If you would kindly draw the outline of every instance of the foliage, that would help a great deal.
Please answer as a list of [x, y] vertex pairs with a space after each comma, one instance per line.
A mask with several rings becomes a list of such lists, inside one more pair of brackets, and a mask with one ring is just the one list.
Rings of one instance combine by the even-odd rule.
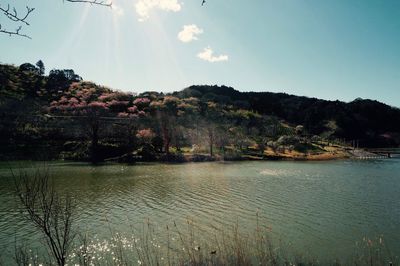
[[[332, 137], [363, 140], [363, 145], [374, 145], [387, 132], [400, 132], [400, 109], [386, 105], [377, 101], [358, 99], [352, 102], [348, 103], [337, 101], [329, 101], [313, 98], [301, 97], [282, 93], [260, 92], [240, 92], [225, 86], [192, 86], [179, 92], [172, 94], [178, 97], [187, 97], [194, 96], [200, 99], [211, 94], [215, 95], [214, 99], [216, 102], [232, 104], [238, 101], [244, 102], [250, 109], [260, 114], [276, 116], [294, 125], [303, 125], [307, 133], [317, 135], [323, 133], [326, 129], [325, 124], [329, 121], [335, 121], [338, 127], [332, 134]], [[390, 145], [393, 139], [387, 139], [387, 145]]]
[[225, 153], [234, 151], [238, 154], [249, 154], [258, 149], [258, 156], [264, 157], [266, 148], [275, 151], [292, 150], [299, 146], [299, 151], [306, 153], [309, 149], [313, 150], [313, 145], [303, 145], [309, 142], [325, 140], [337, 142], [337, 139], [358, 139], [361, 146], [398, 146], [400, 142], [400, 110], [375, 101], [358, 99], [349, 103], [322, 100], [279, 93], [259, 92], [240, 92], [225, 86], [192, 86], [181, 91], [168, 94], [153, 92], [145, 92], [138, 95], [114, 90], [84, 80], [72, 70], [51, 70], [46, 77], [43, 61], [39, 60], [36, 65], [25, 63], [18, 67], [7, 65], [0, 65], [0, 114], [2, 118], [0, 125], [0, 141], [6, 146], [13, 143], [31, 146], [51, 143], [55, 150], [62, 150], [65, 142], [90, 143], [81, 147], [74, 158], [82, 158], [81, 155], [94, 162], [112, 157], [105, 154], [100, 157], [99, 143], [118, 147], [121, 157], [125, 154], [136, 154], [146, 144], [146, 148], [157, 157], [169, 156], [172, 150], [180, 152], [186, 147], [196, 146], [196, 153], [221, 158], [231, 158]]

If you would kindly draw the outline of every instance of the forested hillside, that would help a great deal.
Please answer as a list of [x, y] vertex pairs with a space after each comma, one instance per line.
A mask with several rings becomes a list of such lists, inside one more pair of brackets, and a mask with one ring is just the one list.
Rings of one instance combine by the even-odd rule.
[[273, 115], [290, 123], [304, 125], [308, 133], [317, 135], [329, 133], [338, 138], [353, 139], [358, 139], [364, 141], [365, 145], [382, 144], [386, 141], [390, 141], [391, 137], [396, 138], [400, 130], [400, 109], [372, 100], [356, 99], [349, 103], [338, 101], [330, 101], [313, 98], [303, 97], [282, 93], [260, 92], [239, 92], [230, 87], [206, 86], [192, 86], [174, 94], [179, 97], [197, 97], [203, 100], [209, 100], [224, 104], [230, 104], [250, 109], [261, 114]]
[[116, 158], [121, 161], [154, 160], [186, 160], [190, 155], [190, 160], [261, 158], [279, 158], [287, 156], [298, 157], [329, 152], [333, 154], [337, 151], [331, 149], [332, 145], [346, 146], [344, 141], [358, 140], [360, 146], [400, 146], [400, 110], [376, 101], [357, 99], [349, 103], [296, 96], [282, 93], [258, 92], [241, 92], [225, 86], [194, 86], [172, 93], [145, 92], [140, 94], [121, 92], [84, 80], [72, 70], [51, 70], [48, 76], [44, 75], [45, 71], [44, 64], [40, 61], [35, 65], [27, 63], [20, 66], [0, 65], [0, 126], [1, 146], [0, 157], [4, 159], [15, 158], [56, 159], [90, 160], [94, 162]]

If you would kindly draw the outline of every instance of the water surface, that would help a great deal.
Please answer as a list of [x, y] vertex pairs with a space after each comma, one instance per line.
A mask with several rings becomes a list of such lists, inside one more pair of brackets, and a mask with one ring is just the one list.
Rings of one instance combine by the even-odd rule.
[[[368, 161], [296, 162], [256, 162], [165, 164], [148, 164], [128, 166], [115, 164], [96, 166], [81, 163], [53, 162], [49, 164], [51, 171], [55, 178], [57, 190], [72, 192], [78, 204], [78, 222], [79, 226], [97, 234], [101, 238], [108, 238], [110, 228], [123, 233], [131, 232], [131, 227], [139, 225], [148, 219], [161, 227], [174, 222], [184, 224], [187, 219], [193, 219], [200, 230], [209, 231], [227, 227], [238, 222], [242, 229], [251, 232], [255, 227], [257, 213], [264, 224], [268, 225], [276, 237], [289, 244], [298, 252], [326, 258], [348, 257], [354, 249], [355, 243], [365, 237], [383, 236], [393, 254], [400, 254], [400, 159]], [[31, 167], [39, 163], [0, 163], [0, 250], [8, 249], [14, 245], [15, 238], [28, 240], [32, 243], [37, 241], [34, 230], [21, 216], [15, 204], [16, 200], [12, 192], [12, 181], [9, 168], [21, 167], [31, 172]]]

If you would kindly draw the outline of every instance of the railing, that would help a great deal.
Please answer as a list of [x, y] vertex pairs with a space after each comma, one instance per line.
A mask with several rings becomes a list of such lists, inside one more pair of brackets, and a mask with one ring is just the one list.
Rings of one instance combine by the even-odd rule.
[[387, 156], [385, 157], [390, 158], [394, 155], [399, 155], [400, 153], [400, 148], [371, 148], [367, 149], [363, 149], [366, 150], [368, 152], [383, 156]]
[[367, 149], [363, 149], [369, 152], [376, 153], [387, 153], [400, 154], [400, 148], [365, 148]]

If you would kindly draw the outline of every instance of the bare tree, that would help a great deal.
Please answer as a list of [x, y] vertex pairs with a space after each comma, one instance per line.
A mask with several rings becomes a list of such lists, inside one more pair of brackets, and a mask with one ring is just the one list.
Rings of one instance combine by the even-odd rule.
[[[27, 19], [31, 13], [35, 10], [35, 8], [31, 8], [27, 6], [26, 7], [26, 12], [22, 15], [18, 14], [17, 8], [13, 7], [11, 8], [9, 4], [8, 3], [7, 8], [5, 8], [0, 5], [0, 11], [4, 14], [2, 15], [11, 21], [20, 24], [24, 24], [28, 26], [30, 25], [27, 21]], [[0, 23], [0, 33], [4, 33], [10, 35], [17, 35], [23, 37], [30, 38], [28, 35], [21, 33], [22, 26], [20, 25], [14, 30], [4, 29]]]
[[[21, 32], [23, 26], [29, 26], [28, 18], [35, 9], [26, 5], [26, 12], [19, 12], [15, 6], [10, 6], [10, 4], [7, 4], [7, 7], [0, 5], [0, 12], [2, 13], [3, 17], [7, 19], [15, 25], [16, 29], [5, 28], [0, 22], [0, 33], [6, 34], [10, 36], [14, 35], [31, 39], [30, 36]], [[106, 0], [108, 1], [100, 0], [63, 0], [63, 2], [79, 3], [83, 3], [102, 6], [111, 7], [113, 2]]]
[[73, 221], [73, 212], [74, 208], [71, 197], [68, 195], [62, 197], [55, 191], [54, 184], [50, 178], [48, 169], [38, 169], [33, 175], [29, 175], [25, 172], [21, 172], [18, 177], [14, 175], [16, 193], [25, 212], [27, 220], [33, 224], [42, 234], [45, 240], [46, 245], [56, 264], [62, 266], [66, 264], [66, 260], [68, 255], [71, 250], [75, 234], [72, 229]]

